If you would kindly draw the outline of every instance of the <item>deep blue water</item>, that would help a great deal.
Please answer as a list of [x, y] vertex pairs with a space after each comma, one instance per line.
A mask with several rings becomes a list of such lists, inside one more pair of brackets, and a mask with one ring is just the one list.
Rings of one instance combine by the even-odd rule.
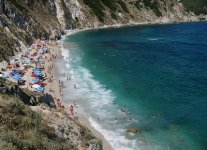
[[[111, 105], [116, 105], [115, 109], [119, 109], [125, 106], [130, 110], [131, 114], [129, 115], [134, 121], [123, 126], [123, 128], [134, 127], [141, 129], [142, 133], [136, 139], [145, 139], [145, 142], [137, 145], [135, 147], [128, 145], [129, 149], [143, 148], [144, 149], [162, 149], [185, 150], [207, 150], [207, 55], [207, 23], [201, 22], [199, 23], [160, 25], [153, 25], [130, 27], [117, 28], [93, 30], [77, 33], [66, 38], [65, 42], [71, 44], [70, 51], [71, 60], [78, 60], [75, 58], [80, 58], [80, 61], [70, 61], [72, 67], [78, 69], [77, 65], [80, 65], [90, 71], [92, 78], [100, 83], [106, 89], [110, 89], [115, 97]], [[112, 112], [113, 117], [117, 117]], [[119, 147], [116, 144], [115, 148]]]

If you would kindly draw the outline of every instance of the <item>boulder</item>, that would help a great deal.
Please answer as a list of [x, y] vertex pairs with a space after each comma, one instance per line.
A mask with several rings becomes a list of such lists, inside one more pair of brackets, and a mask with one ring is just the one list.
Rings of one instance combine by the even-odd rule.
[[102, 144], [100, 140], [96, 139], [92, 139], [88, 141], [89, 146], [89, 150], [103, 150]]
[[125, 131], [128, 133], [139, 134], [141, 133], [141, 130], [134, 128], [129, 128]]

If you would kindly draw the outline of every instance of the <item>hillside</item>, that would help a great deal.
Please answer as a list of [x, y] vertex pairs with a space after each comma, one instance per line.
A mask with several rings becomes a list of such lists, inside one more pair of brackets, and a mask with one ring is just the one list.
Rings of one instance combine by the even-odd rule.
[[198, 15], [201, 14], [207, 14], [207, 1], [205, 0], [181, 0], [181, 1], [185, 7], [186, 9], [186, 11], [191, 11]]
[[[39, 103], [38, 106], [34, 106], [26, 105], [23, 101], [25, 102], [25, 96], [22, 95], [28, 95], [31, 92], [24, 93], [26, 90], [22, 89], [24, 94], [21, 94], [15, 91], [9, 89], [15, 85], [13, 83], [6, 81], [0, 80], [0, 130], [0, 149], [5, 150], [26, 150], [31, 149], [52, 150], [76, 150], [80, 149], [85, 150], [101, 150], [102, 146], [101, 142], [86, 128], [76, 121], [71, 118], [62, 110], [54, 109], [51, 109], [48, 105]], [[22, 90], [17, 90], [18, 91]]]
[[[111, 25], [149, 23], [164, 23], [183, 22], [198, 21], [201, 14], [207, 14], [207, 4], [206, 0], [119, 0], [0, 0], [0, 62], [7, 60], [18, 52], [30, 45], [35, 39], [52, 40], [59, 40], [66, 30], [77, 28], [84, 28], [89, 27], [91, 28]], [[102, 149], [102, 146], [99, 140], [95, 138], [91, 132], [73, 119], [69, 118], [60, 110], [52, 110], [47, 106], [40, 104], [40, 106], [29, 106], [24, 104], [19, 97], [16, 97], [15, 94], [7, 93], [1, 94], [0, 95], [0, 109], [1, 113], [0, 118], [0, 149], [58, 149], [88, 149], [92, 147], [92, 149]], [[0, 82], [0, 87], [4, 89], [4, 82]], [[56, 124], [58, 120], [62, 124]]]
[[194, 14], [206, 13], [206, 0], [200, 0], [192, 1], [186, 0], [182, 0], [183, 4], [178, 2], [177, 0], [158, 0], [154, 1], [148, 0], [100, 0], [96, 1], [92, 0], [17, 0], [0, 0], [0, 43], [1, 41], [0, 50], [0, 61], [7, 59], [10, 56], [14, 55], [15, 51], [18, 51], [27, 44], [32, 42], [35, 38], [48, 39], [58, 39], [66, 28], [67, 29], [82, 27], [94, 27], [106, 25], [136, 23], [164, 23], [197, 20], [199, 19]]

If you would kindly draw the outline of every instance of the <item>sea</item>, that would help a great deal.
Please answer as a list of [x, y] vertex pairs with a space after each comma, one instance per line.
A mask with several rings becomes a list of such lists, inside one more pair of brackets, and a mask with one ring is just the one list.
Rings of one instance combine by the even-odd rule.
[[[104, 136], [113, 149], [118, 150], [207, 150], [207, 22], [199, 22], [197, 23], [187, 23], [156, 25], [144, 25], [102, 29], [94, 29], [76, 33], [65, 36], [62, 41], [62, 54], [64, 59], [58, 61], [58, 67], [60, 79], [64, 80], [65, 88], [63, 92], [65, 102], [69, 104], [76, 104], [77, 115], [86, 117], [91, 125]], [[63, 74], [69, 75], [70, 80], [66, 82]], [[136, 129], [137, 133], [127, 131]]]

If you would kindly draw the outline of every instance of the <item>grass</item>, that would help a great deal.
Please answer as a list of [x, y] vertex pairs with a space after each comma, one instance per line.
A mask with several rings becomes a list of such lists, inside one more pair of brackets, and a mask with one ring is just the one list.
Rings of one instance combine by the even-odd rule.
[[41, 116], [31, 111], [30, 108], [17, 99], [17, 98], [6, 95], [0, 95], [0, 131], [0, 149], [9, 150], [26, 150], [31, 149], [31, 150], [35, 149], [62, 150], [70, 149], [71, 150], [75, 150], [76, 148], [67, 141], [60, 138], [55, 134], [55, 130], [47, 125], [48, 124], [45, 124]]

